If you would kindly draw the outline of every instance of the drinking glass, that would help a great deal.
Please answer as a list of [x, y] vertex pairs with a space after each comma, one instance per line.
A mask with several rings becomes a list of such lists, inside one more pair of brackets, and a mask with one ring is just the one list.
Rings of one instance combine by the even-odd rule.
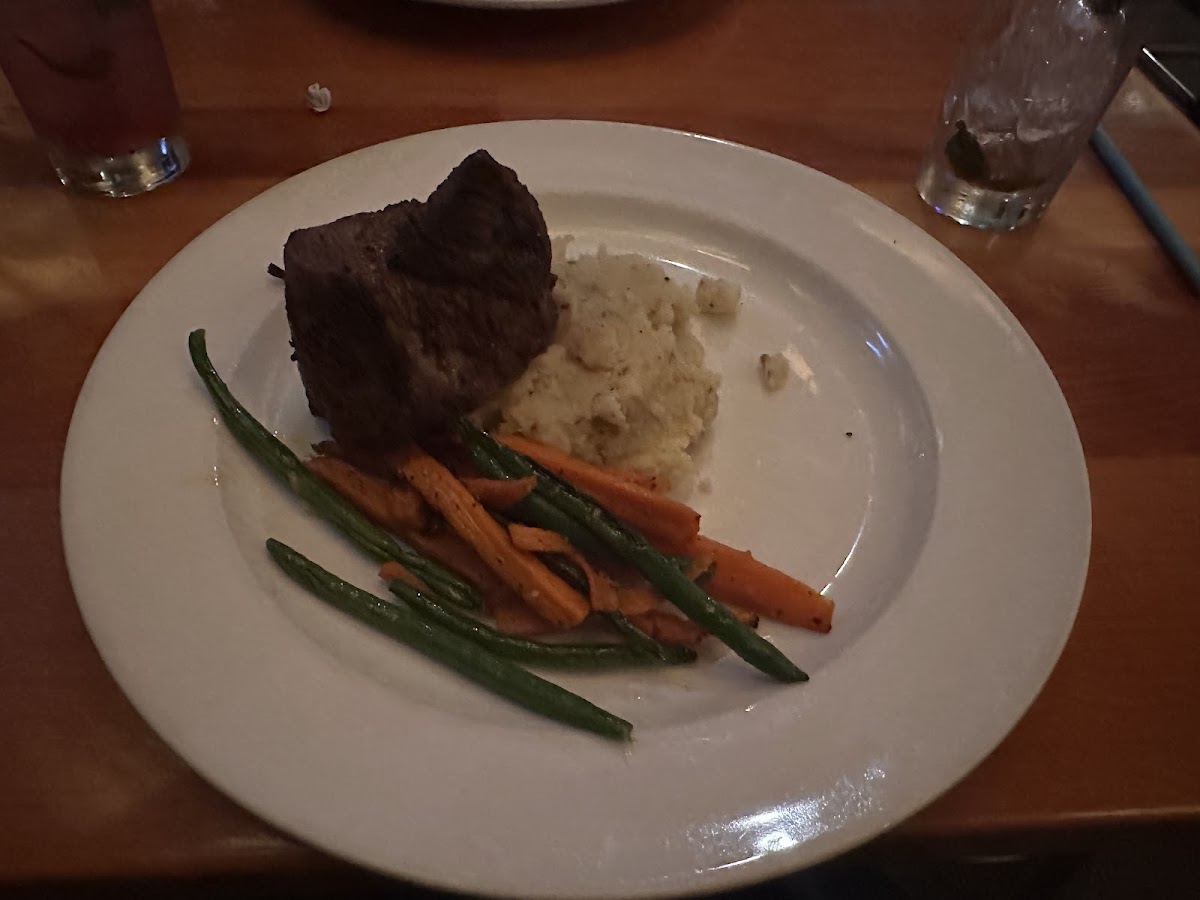
[[0, 6], [0, 65], [38, 137], [46, 144], [51, 162], [65, 186], [116, 196], [135, 195], [169, 182], [183, 172], [189, 161], [188, 147], [178, 133], [179, 107], [166, 57], [149, 0], [5, 0]]
[[1157, 0], [982, 0], [980, 14], [966, 43], [942, 105], [941, 118], [917, 178], [918, 193], [931, 207], [959, 222], [980, 228], [1007, 230], [1037, 219], [1053, 198], [1134, 61], [1149, 22], [1158, 6]]

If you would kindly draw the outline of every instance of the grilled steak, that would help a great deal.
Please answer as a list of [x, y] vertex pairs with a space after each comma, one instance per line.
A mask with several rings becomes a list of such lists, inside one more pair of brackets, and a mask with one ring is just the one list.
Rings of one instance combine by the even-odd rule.
[[535, 199], [511, 171], [480, 149], [459, 164], [425, 202], [412, 200], [291, 233], [284, 248], [286, 308], [296, 359], [312, 413], [327, 420], [334, 438], [345, 446], [371, 451], [397, 450], [412, 439], [438, 430], [458, 415], [474, 409], [521, 374], [532, 359], [548, 346], [556, 327], [558, 310], [552, 299], [551, 249], [545, 223]]

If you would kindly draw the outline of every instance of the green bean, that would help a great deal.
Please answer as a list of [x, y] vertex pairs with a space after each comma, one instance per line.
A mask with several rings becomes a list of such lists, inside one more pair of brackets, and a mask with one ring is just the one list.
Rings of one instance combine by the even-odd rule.
[[502, 480], [525, 477], [536, 474], [536, 470], [519, 454], [504, 454], [500, 452], [504, 447], [492, 435], [478, 428], [465, 418], [460, 418], [458, 422], [458, 434], [475, 462], [488, 477]]
[[547, 552], [537, 554], [542, 563], [554, 574], [585, 597], [590, 597], [590, 585], [586, 573], [571, 559], [561, 554]]
[[647, 653], [628, 644], [594, 643], [547, 643], [506, 634], [481, 622], [459, 608], [442, 604], [425, 596], [416, 588], [400, 580], [389, 581], [390, 590], [417, 612], [449, 630], [476, 643], [499, 656], [527, 665], [583, 670], [602, 669], [668, 664], [683, 664], [695, 661], [697, 655], [690, 648], [679, 646], [665, 648], [666, 653]]
[[[531, 493], [510, 509], [509, 513], [525, 523], [554, 531], [564, 536], [580, 551], [600, 559], [611, 559], [611, 555], [607, 549], [590, 531], [535, 493]], [[475, 428], [463, 419], [460, 423], [460, 434], [475, 463], [487, 477], [504, 480], [536, 475], [534, 469], [521, 465], [503, 465], [493, 447], [503, 446], [489, 435]]]
[[[672, 663], [680, 650], [685, 649], [679, 645], [659, 642], [641, 629], [624, 613], [617, 611], [600, 613], [608, 619], [631, 646], [656, 657], [666, 663]], [[587, 597], [590, 589], [586, 574], [571, 560], [559, 554], [538, 554], [543, 563], [556, 575]]]
[[680, 649], [689, 649], [677, 644], [671, 644], [660, 642], [641, 629], [623, 612], [617, 611], [606, 613], [606, 617], [631, 646], [659, 657], [666, 661]]
[[455, 573], [424, 557], [409, 545], [370, 522], [323, 480], [308, 469], [291, 450], [264, 427], [235, 399], [213, 366], [207, 353], [204, 329], [197, 329], [188, 336], [189, 350], [193, 364], [224, 422], [237, 441], [256, 459], [280, 479], [317, 514], [341, 531], [348, 539], [376, 561], [397, 561], [418, 575], [437, 596], [471, 609], [482, 609], [482, 601], [475, 588]]
[[683, 572], [686, 573], [690, 571], [695, 563], [691, 556], [676, 554], [663, 554], [665, 558]]
[[[613, 555], [589, 530], [541, 496], [531, 492], [510, 511], [524, 522], [554, 531], [564, 536], [577, 548], [595, 558], [611, 560]], [[476, 428], [463, 418], [459, 424], [460, 436], [476, 464], [488, 477], [504, 480], [529, 476], [540, 477], [533, 466], [521, 458], [507, 457], [496, 451], [507, 449], [490, 435]], [[676, 646], [663, 643], [648, 635], [622, 612], [603, 613], [631, 645], [670, 663], [676, 651]], [[590, 587], [585, 574], [570, 560], [558, 554], [543, 554], [539, 557], [553, 572], [587, 597]], [[677, 562], [685, 571], [691, 567], [691, 559], [678, 556]]]
[[516, 451], [474, 429], [468, 423], [461, 427], [469, 446], [478, 446], [496, 459], [499, 466], [515, 475], [538, 475], [534, 493], [585, 527], [614, 554], [640, 571], [643, 576], [683, 613], [729, 647], [747, 662], [774, 678], [786, 682], [806, 681], [809, 677], [777, 648], [741, 622], [723, 605], [713, 599], [634, 529], [617, 520], [592, 498]]
[[[502, 480], [527, 477], [544, 478], [555, 476], [536, 462], [512, 450], [489, 434], [476, 428], [464, 419], [459, 424], [460, 436], [476, 464], [489, 477]], [[573, 546], [591, 556], [611, 560], [614, 555], [590, 530], [535, 491], [529, 494], [511, 510], [524, 522], [555, 531], [567, 538]], [[666, 555], [668, 559], [684, 572], [689, 571], [694, 563], [690, 556], [683, 555]]]
[[611, 738], [629, 740], [632, 730], [630, 723], [592, 704], [583, 698], [535, 675], [400, 605], [383, 600], [340, 579], [281, 542], [270, 539], [265, 543], [270, 556], [290, 578], [327, 603], [518, 705], [548, 718]]

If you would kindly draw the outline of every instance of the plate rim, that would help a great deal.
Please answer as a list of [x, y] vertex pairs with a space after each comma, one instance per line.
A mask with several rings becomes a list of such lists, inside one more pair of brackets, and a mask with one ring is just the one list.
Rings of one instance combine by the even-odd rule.
[[[836, 190], [849, 192], [868, 204], [893, 228], [922, 245], [944, 264], [949, 263], [960, 277], [968, 277], [992, 306], [991, 312], [998, 315], [1012, 331], [1026, 342], [1035, 366], [1039, 363], [1055, 392], [1073, 442], [1083, 508], [1082, 557], [1077, 561], [1078, 577], [1072, 590], [1075, 600], [1066, 624], [1048, 655], [1051, 661], [1023, 704], [996, 741], [983, 747], [954, 778], [882, 828], [843, 846], [834, 846], [825, 853], [805, 860], [804, 865], [814, 864], [878, 833], [931, 802], [955, 784], [982, 761], [1025, 713], [1040, 692], [1064, 646], [1079, 605], [1086, 576], [1091, 540], [1091, 512], [1086, 463], [1070, 411], [1050, 368], [1016, 318], [985, 284], [947, 249], [904, 217], [855, 188], [784, 157], [732, 141], [679, 130], [624, 123], [582, 120], [524, 120], [468, 125], [408, 136], [364, 148], [323, 163], [269, 188], [221, 218], [182, 250], [144, 288], [115, 326], [99, 352], [81, 390], [72, 418], [65, 449], [61, 479], [61, 501], [64, 547], [72, 583], [78, 598], [81, 593], [77, 584], [78, 546], [72, 551], [73, 540], [68, 534], [68, 522], [72, 519], [68, 506], [77, 482], [76, 471], [79, 465], [81, 433], [76, 427], [93, 390], [93, 373], [98, 370], [111, 341], [118, 340], [122, 323], [165, 275], [174, 263], [205, 235], [220, 228], [230, 216], [236, 215], [249, 204], [262, 201], [300, 178], [313, 178], [320, 169], [348, 164], [349, 158], [415, 139], [431, 140], [453, 133], [478, 133], [481, 129], [574, 128], [628, 129], [666, 136], [668, 140], [684, 139], [716, 144], [736, 152], [785, 163]], [[640, 888], [633, 893], [637, 896], [670, 896], [684, 890], [719, 890], [746, 884], [795, 870], [794, 855], [781, 852], [769, 854], [754, 863], [717, 874], [710, 870], [704, 880], [682, 885], [664, 885], [658, 890]], [[191, 755], [169, 738], [145, 711], [123, 682], [117, 679], [140, 713], [162, 737], [211, 783], [229, 794]], [[423, 878], [412, 873], [403, 873], [403, 877], [439, 887], [461, 890], [466, 889], [487, 892], [487, 885], [464, 885], [450, 881]], [[91, 616], [81, 599], [80, 607], [89, 631], [110, 671], [115, 670], [104, 645], [96, 637]], [[235, 801], [295, 835], [297, 830], [235, 795]], [[357, 858], [341, 847], [331, 851], [350, 858], [363, 865], [395, 875], [396, 870], [378, 866], [370, 859]], [[623, 891], [605, 892], [576, 893], [580, 897], [631, 896]], [[330, 849], [330, 845], [303, 834], [304, 839]]]

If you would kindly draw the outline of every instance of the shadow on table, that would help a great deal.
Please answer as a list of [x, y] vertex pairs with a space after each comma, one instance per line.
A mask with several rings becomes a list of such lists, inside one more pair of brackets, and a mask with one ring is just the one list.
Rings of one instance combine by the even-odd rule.
[[[0, 889], [0, 900], [40, 900], [51, 897], [67, 900], [130, 900], [134, 898], [168, 898], [172, 900], [389, 900], [473, 900], [470, 896], [403, 883], [348, 867], [343, 871], [335, 870], [323, 875], [253, 876], [213, 877], [182, 881], [177, 879], [144, 879], [136, 881], [61, 882]], [[713, 900], [929, 900], [902, 893], [886, 877], [852, 866], [834, 863], [809, 872], [739, 890], [709, 896]]]
[[639, 0], [594, 7], [553, 10], [490, 10], [410, 2], [378, 2], [374, 0], [307, 0], [331, 18], [388, 38], [449, 52], [508, 57], [560, 58], [594, 55], [658, 43], [702, 25], [732, 6], [732, 0]]
[[44, 146], [31, 135], [23, 134], [0, 134], [0, 159], [3, 163], [0, 167], [0, 187], [26, 186], [33, 184], [57, 184], [58, 180], [55, 176]]
[[[866, 847], [804, 872], [727, 893], [711, 895], [709, 900], [1126, 900], [1145, 897], [1166, 900], [1195, 896], [1195, 850], [1200, 832], [1193, 826], [1168, 826], [1143, 834], [1126, 832], [1069, 853], [971, 860], [929, 849]], [[126, 900], [146, 898], [180, 900], [470, 900], [464, 896], [395, 881], [331, 860], [328, 868], [309, 873], [271, 876], [236, 876], [190, 880], [154, 879], [0, 886], [0, 900]]]

